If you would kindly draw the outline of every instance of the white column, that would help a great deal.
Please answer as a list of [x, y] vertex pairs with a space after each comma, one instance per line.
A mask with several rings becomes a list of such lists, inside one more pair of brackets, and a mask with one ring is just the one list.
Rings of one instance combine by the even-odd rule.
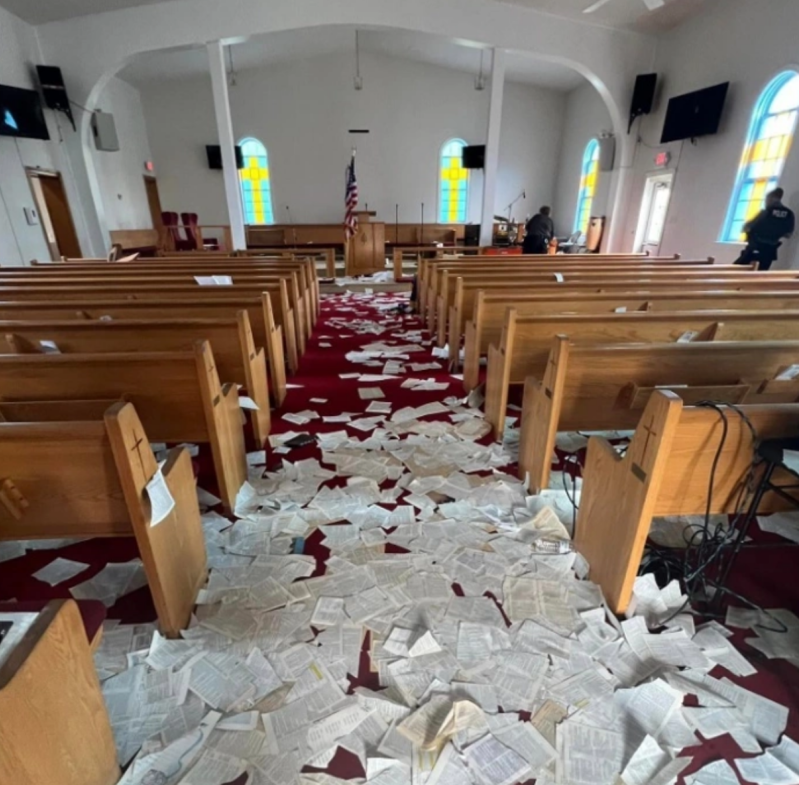
[[224, 48], [221, 41], [215, 41], [207, 44], [216, 120], [222, 156], [224, 184], [233, 246], [235, 250], [247, 250], [243, 210], [241, 199], [239, 175], [236, 165], [235, 146], [229, 100], [226, 68], [224, 58]]
[[505, 75], [506, 55], [503, 49], [493, 49], [489, 109], [486, 142], [486, 153], [483, 186], [482, 214], [480, 244], [486, 246], [492, 245], [496, 189], [498, 168]]

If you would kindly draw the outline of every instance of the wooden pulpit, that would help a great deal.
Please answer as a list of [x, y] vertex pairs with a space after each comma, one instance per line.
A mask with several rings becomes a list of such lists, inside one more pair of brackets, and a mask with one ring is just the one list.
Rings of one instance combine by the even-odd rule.
[[367, 275], [384, 270], [386, 266], [385, 233], [385, 223], [371, 221], [377, 213], [369, 211], [356, 212], [358, 219], [358, 228], [356, 234], [347, 242], [346, 253], [346, 273], [350, 276]]

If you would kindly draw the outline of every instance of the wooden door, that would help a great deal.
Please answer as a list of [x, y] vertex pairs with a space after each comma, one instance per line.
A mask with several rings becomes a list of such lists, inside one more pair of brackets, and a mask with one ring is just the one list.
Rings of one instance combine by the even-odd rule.
[[77, 258], [82, 256], [81, 250], [62, 179], [59, 173], [40, 173], [35, 176], [41, 188], [41, 192], [58, 249], [61, 255], [71, 258]]
[[162, 208], [156, 178], [151, 176], [145, 175], [144, 180], [148, 203], [154, 228], [160, 233], [163, 229], [162, 216]]

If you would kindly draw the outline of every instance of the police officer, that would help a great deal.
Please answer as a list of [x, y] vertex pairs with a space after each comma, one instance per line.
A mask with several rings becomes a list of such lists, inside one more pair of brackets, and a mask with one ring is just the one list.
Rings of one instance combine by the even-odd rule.
[[525, 237], [523, 243], [523, 254], [547, 254], [549, 245], [554, 235], [554, 224], [550, 216], [551, 212], [551, 208], [547, 206], [543, 206], [535, 216], [527, 223]]
[[795, 213], [781, 202], [785, 191], [778, 187], [766, 196], [766, 208], [744, 226], [744, 231], [747, 235], [747, 246], [735, 264], [748, 264], [758, 261], [760, 270], [768, 270], [777, 258], [782, 239], [790, 237], [795, 229]]

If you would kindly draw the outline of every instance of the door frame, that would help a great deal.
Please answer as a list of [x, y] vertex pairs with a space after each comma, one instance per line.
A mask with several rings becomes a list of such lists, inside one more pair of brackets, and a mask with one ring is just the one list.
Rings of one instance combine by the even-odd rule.
[[52, 225], [49, 207], [43, 194], [41, 201], [32, 180], [53, 179], [58, 181], [64, 194], [64, 201], [68, 219], [71, 225], [79, 253], [82, 254], [80, 243], [71, 207], [62, 174], [56, 170], [43, 169], [32, 167], [24, 167], [31, 192], [39, 214], [39, 221], [45, 241], [49, 248], [53, 261], [61, 261], [62, 252], [58, 244], [58, 239], [53, 230], [55, 242], [50, 242], [45, 225], [45, 220]]
[[[676, 172], [672, 170], [660, 170], [646, 174], [645, 182], [637, 224], [633, 249], [633, 253], [640, 253], [644, 246], [656, 189], [659, 183], [668, 182], [670, 186], [671, 194], [664, 222], [664, 231], [671, 205], [671, 196], [673, 196], [674, 183]], [[657, 249], [658, 253], [662, 243], [662, 234]]]

